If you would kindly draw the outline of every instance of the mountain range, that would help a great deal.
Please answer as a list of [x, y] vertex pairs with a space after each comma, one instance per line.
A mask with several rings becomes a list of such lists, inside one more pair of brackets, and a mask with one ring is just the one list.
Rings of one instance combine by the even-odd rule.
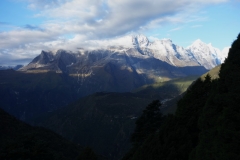
[[23, 67], [23, 65], [18, 65], [14, 66], [0, 66], [0, 70], [9, 70], [10, 69], [17, 70]]
[[[228, 46], [221, 51], [210, 44], [206, 44], [199, 39], [197, 40], [191, 45], [186, 48], [184, 48], [175, 44], [169, 39], [156, 40], [152, 42], [144, 35], [131, 35], [123, 37], [111, 41], [111, 40], [103, 42], [97, 42], [96, 48], [88, 49], [79, 48], [78, 51], [73, 52], [73, 51], [60, 50], [56, 51], [44, 51], [25, 67], [21, 68], [22, 71], [31, 70], [54, 70], [58, 72], [67, 72], [76, 74], [76, 70], [72, 69], [80, 65], [100, 66], [114, 60], [116, 62], [121, 64], [129, 70], [133, 70], [140, 74], [143, 72], [144, 68], [140, 65], [139, 61], [149, 59], [153, 59], [162, 61], [167, 63], [173, 66], [179, 67], [194, 66], [202, 66], [208, 70], [224, 62], [228, 52]], [[84, 74], [91, 74], [90, 68], [85, 70]]]
[[85, 96], [97, 92], [105, 91], [112, 92], [128, 92], [144, 85], [149, 84], [166, 81], [172, 79], [195, 75], [201, 75], [205, 73], [210, 69], [222, 63], [227, 55], [226, 53], [227, 49], [222, 52], [218, 49], [211, 46], [211, 44], [206, 44], [197, 39], [191, 46], [184, 48], [174, 44], [170, 39], [157, 40], [152, 42], [151, 43], [145, 35], [135, 35], [133, 36], [126, 36], [115, 40], [109, 41], [98, 42], [95, 48], [87, 49], [79, 48], [78, 51], [59, 50], [55, 51], [43, 51], [27, 65], [19, 69], [19, 71], [30, 73], [46, 72], [51, 71], [73, 77], [78, 85], [78, 92]]

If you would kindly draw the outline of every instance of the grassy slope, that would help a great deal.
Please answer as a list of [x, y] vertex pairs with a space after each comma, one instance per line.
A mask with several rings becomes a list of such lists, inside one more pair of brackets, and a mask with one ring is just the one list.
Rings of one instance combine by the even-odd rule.
[[[188, 78], [186, 80], [185, 82], [187, 83], [183, 83], [183, 87], [179, 89], [180, 91], [181, 89], [182, 93], [169, 101], [166, 102], [164, 106], [165, 106], [165, 107], [161, 109], [162, 113], [167, 114], [174, 114], [177, 109], [177, 104], [178, 102], [183, 96], [188, 87], [190, 87], [193, 82], [189, 79], [190, 81], [187, 80]], [[210, 75], [212, 79], [218, 79], [219, 77], [219, 73], [221, 66], [222, 65], [219, 65], [212, 69], [208, 72], [202, 75], [201, 78], [203, 80], [205, 80], [206, 75], [208, 74]], [[179, 83], [180, 85], [182, 84], [180, 83]], [[192, 83], [189, 83], [190, 82]]]
[[217, 66], [209, 71], [209, 72], [206, 73], [201, 76], [201, 78], [203, 81], [208, 73], [210, 75], [212, 79], [216, 79], [219, 78], [219, 73], [221, 66], [220, 64], [219, 66]]
[[197, 76], [189, 76], [191, 77], [187, 77], [175, 79], [169, 81], [157, 83], [149, 85], [145, 85], [133, 91], [133, 93], [143, 94], [148, 96], [157, 97], [162, 97], [163, 99], [172, 97], [172, 98], [177, 96], [178, 95], [183, 93], [189, 86], [192, 82], [198, 78]]
[[192, 76], [188, 77], [171, 80], [166, 82], [157, 83], [150, 85], [146, 85], [139, 88], [133, 91], [135, 93], [144, 95], [150, 97], [152, 97], [152, 99], [159, 99], [160, 96], [162, 98], [159, 100], [163, 100], [164, 104], [162, 105], [161, 112], [164, 114], [176, 113], [175, 112], [177, 108], [177, 103], [189, 86], [199, 77], [197, 76]]

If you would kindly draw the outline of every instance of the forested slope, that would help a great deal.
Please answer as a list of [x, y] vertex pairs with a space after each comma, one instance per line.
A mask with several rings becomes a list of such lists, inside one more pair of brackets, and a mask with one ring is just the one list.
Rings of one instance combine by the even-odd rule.
[[[182, 99], [178, 103], [178, 107], [175, 115], [162, 116], [161, 118], [158, 118], [159, 124], [157, 128], [154, 132], [149, 132], [145, 139], [141, 139], [142, 143], [136, 143], [136, 138], [139, 126], [140, 125], [146, 125], [145, 121], [141, 123], [136, 123], [136, 128], [132, 138], [133, 147], [123, 159], [134, 160], [136, 159], [141, 160], [147, 159], [182, 160], [190, 159], [191, 160], [217, 160], [240, 159], [240, 155], [239, 151], [240, 147], [240, 128], [239, 126], [240, 120], [240, 53], [240, 33], [237, 38], [233, 43], [228, 56], [224, 63], [221, 67], [219, 75], [219, 79], [212, 80], [208, 74], [204, 80], [198, 79], [188, 90]], [[144, 112], [141, 117], [145, 116]]]

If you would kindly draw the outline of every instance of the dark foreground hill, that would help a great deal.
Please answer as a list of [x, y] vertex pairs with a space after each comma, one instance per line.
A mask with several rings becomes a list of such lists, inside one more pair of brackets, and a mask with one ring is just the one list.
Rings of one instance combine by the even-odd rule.
[[33, 127], [29, 125], [18, 120], [1, 109], [0, 110], [0, 160], [18, 160], [22, 159], [23, 160], [27, 159], [44, 160], [50, 159], [48, 160], [73, 160], [77, 158], [82, 150], [83, 149], [53, 132], [49, 130], [45, 129], [41, 127]]
[[[159, 121], [160, 125], [152, 132], [138, 141], [135, 140], [139, 138], [137, 133], [133, 134], [132, 140], [133, 146], [131, 150], [125, 155], [124, 160], [143, 160], [147, 159], [156, 160], [160, 159], [171, 160], [219, 160], [240, 159], [240, 155], [239, 151], [240, 147], [240, 130], [239, 126], [240, 120], [240, 106], [239, 108], [240, 100], [240, 63], [240, 33], [237, 38], [233, 43], [227, 58], [220, 68], [219, 79], [214, 80], [208, 75], [206, 76], [204, 81], [199, 79], [190, 87], [182, 99], [178, 103], [177, 111], [175, 115], [162, 116]], [[137, 128], [141, 128], [141, 125], [147, 125], [143, 122], [138, 124]], [[146, 132], [144, 129], [140, 132]]]

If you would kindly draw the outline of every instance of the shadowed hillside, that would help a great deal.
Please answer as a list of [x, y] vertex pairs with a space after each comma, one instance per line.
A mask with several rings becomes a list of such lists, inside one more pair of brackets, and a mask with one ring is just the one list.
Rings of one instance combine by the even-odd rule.
[[57, 159], [71, 160], [75, 159], [80, 153], [82, 150], [80, 147], [65, 139], [53, 132], [48, 130], [41, 127], [33, 127], [22, 122], [18, 120], [11, 116], [1, 109], [0, 110], [0, 159], [8, 160], [23, 159], [46, 159], [59, 160]]
[[71, 77], [66, 76], [52, 72], [34, 74], [30, 74], [9, 70], [5, 71], [0, 71], [0, 95], [1, 99], [0, 102], [0, 107], [9, 113], [22, 120], [27, 121], [31, 118], [35, 116], [46, 112], [50, 112], [68, 104], [73, 101], [77, 100], [81, 95], [77, 92], [76, 83]]
[[154, 132], [149, 133], [142, 143], [138, 145], [133, 141], [133, 148], [125, 155], [124, 160], [158, 159], [185, 160], [219, 160], [240, 159], [239, 149], [240, 139], [239, 134], [240, 130], [239, 125], [240, 110], [239, 106], [240, 100], [239, 96], [240, 94], [240, 67], [239, 63], [240, 59], [240, 35], [239, 33], [237, 40], [234, 41], [230, 50], [228, 57], [222, 65], [220, 70], [218, 79], [213, 79], [207, 74], [203, 80], [200, 78], [189, 88], [183, 98], [178, 102], [176, 114], [163, 117], [159, 120], [163, 121]]

